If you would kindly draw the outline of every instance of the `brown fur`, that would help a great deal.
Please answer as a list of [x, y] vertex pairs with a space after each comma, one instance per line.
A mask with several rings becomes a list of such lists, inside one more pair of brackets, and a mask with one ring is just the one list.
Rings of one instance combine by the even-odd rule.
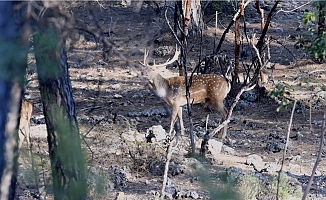
[[[152, 88], [160, 98], [161, 98], [172, 108], [172, 112], [170, 124], [170, 129], [169, 134], [171, 135], [175, 121], [176, 117], [178, 116], [180, 123], [181, 129], [181, 133], [184, 134], [184, 128], [182, 118], [182, 110], [181, 106], [187, 104], [185, 78], [182, 76], [178, 76], [169, 78], [165, 78], [160, 75], [159, 71], [168, 64], [170, 64], [175, 61], [180, 53], [177, 49], [174, 57], [166, 63], [159, 65], [150, 66], [146, 63], [146, 59], [148, 55], [148, 52], [145, 52], [144, 61], [143, 65], [147, 67], [146, 71], [148, 80]], [[214, 74], [202, 74], [200, 75], [194, 75], [192, 79], [192, 83], [190, 88], [190, 102], [195, 104], [202, 103], [209, 104], [215, 108], [222, 116], [223, 120], [225, 119], [227, 113], [223, 103], [224, 99], [230, 90], [230, 85], [226, 79], [222, 76]], [[223, 132], [222, 137], [225, 137], [227, 129], [226, 125]]]
[[24, 100], [22, 102], [20, 117], [19, 130], [19, 146], [18, 144], [19, 149], [20, 149], [25, 138], [26, 138], [27, 144], [29, 148], [31, 146], [30, 141], [30, 120], [32, 113], [33, 108], [32, 104]]

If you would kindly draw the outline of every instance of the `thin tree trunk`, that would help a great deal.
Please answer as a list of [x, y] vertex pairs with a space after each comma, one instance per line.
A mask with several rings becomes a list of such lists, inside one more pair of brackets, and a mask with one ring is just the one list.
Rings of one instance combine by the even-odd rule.
[[[257, 0], [255, 3], [256, 9], [260, 17], [261, 27], [261, 31], [263, 31], [265, 25], [264, 16], [264, 10], [260, 8], [259, 3], [259, 1]], [[264, 55], [262, 51], [263, 47], [262, 45], [260, 49], [259, 47], [259, 55], [261, 56], [261, 60], [263, 66], [264, 64]], [[263, 84], [265, 82], [265, 78], [264, 78], [265, 76], [262, 70], [259, 71], [260, 77], [260, 79]], [[263, 43], [264, 46], [265, 42], [265, 40]], [[262, 67], [261, 65], [260, 67]]]
[[[239, 68], [240, 62], [239, 58], [240, 60], [240, 21], [241, 17], [239, 18], [237, 18], [235, 22], [235, 57], [235, 62], [233, 82], [233, 86], [237, 85], [236, 84], [236, 80], [238, 80]], [[240, 16], [243, 16], [244, 14], [244, 0], [242, 0], [240, 6]]]
[[326, 8], [326, 2], [324, 1], [319, 1], [318, 4], [318, 9], [319, 13], [318, 20], [318, 36], [321, 36], [325, 30], [325, 24]]

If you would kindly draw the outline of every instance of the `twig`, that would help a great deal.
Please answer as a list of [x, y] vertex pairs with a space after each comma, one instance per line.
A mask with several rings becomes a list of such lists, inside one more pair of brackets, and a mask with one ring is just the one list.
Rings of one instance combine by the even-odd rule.
[[[169, 144], [167, 149], [167, 153], [165, 167], [163, 176], [163, 180], [161, 194], [161, 200], [165, 199], [164, 198], [164, 193], [166, 186], [168, 173], [169, 165], [172, 155], [175, 149], [173, 146], [173, 142], [176, 137], [172, 137], [172, 139]], [[180, 140], [176, 140], [176, 144], [175, 147], [179, 146], [178, 145], [178, 141]]]
[[205, 129], [205, 133], [207, 133], [208, 129], [208, 125], [209, 115], [208, 113], [206, 120]]
[[[100, 53], [104, 51], [102, 50], [86, 50], [76, 49], [72, 49], [73, 52], [77, 52], [88, 53]], [[83, 28], [82, 30], [84, 30]]]
[[321, 69], [319, 70], [315, 70], [308, 72], [308, 75], [319, 72], [326, 72], [326, 70]]
[[320, 141], [319, 150], [318, 148], [318, 153], [315, 164], [314, 165], [309, 181], [305, 190], [304, 194], [302, 198], [302, 200], [305, 200], [310, 189], [315, 173], [318, 165], [321, 160], [322, 151], [324, 144], [325, 127], [326, 115], [326, 110], [324, 111], [323, 122], [322, 131]]
[[291, 129], [293, 118], [294, 113], [296, 104], [297, 101], [295, 99], [294, 104], [292, 110], [289, 124], [288, 128], [288, 132], [287, 133], [285, 146], [283, 151], [283, 155], [281, 165], [281, 167], [278, 173], [277, 188], [277, 194], [276, 199], [278, 200], [279, 198], [279, 190], [280, 178], [284, 163], [286, 153], [288, 145], [289, 139], [289, 137]]
[[278, 14], [280, 12], [289, 13], [290, 12], [294, 12], [296, 10], [300, 9], [300, 8], [309, 4], [314, 1], [311, 0], [310, 1], [306, 3], [291, 10], [286, 11], [286, 10], [281, 9], [275, 13]]
[[312, 131], [312, 108], [311, 101], [309, 101], [309, 119], [310, 131]]
[[101, 106], [91, 106], [89, 107], [85, 107], [87, 108], [80, 109], [80, 111], [85, 111], [97, 109], [101, 108]]
[[169, 9], [166, 9], [165, 14], [165, 16], [167, 24], [169, 27], [175, 38], [180, 46], [182, 46], [182, 44], [180, 40], [179, 40], [177, 35], [170, 24], [170, 23], [167, 16], [167, 10]]

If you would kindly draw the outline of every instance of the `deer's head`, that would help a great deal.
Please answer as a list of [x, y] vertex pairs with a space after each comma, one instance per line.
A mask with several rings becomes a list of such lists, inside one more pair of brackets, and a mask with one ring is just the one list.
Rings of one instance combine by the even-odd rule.
[[145, 48], [143, 64], [142, 62], [139, 63], [145, 67], [145, 68], [143, 71], [143, 76], [149, 80], [150, 84], [153, 84], [153, 81], [156, 79], [160, 72], [161, 72], [165, 69], [167, 65], [171, 64], [177, 60], [181, 52], [180, 49], [179, 49], [176, 47], [175, 53], [172, 59], [171, 60], [167, 60], [165, 63], [159, 64], [155, 64], [155, 62], [154, 60], [154, 64], [150, 65], [147, 60], [149, 52]]

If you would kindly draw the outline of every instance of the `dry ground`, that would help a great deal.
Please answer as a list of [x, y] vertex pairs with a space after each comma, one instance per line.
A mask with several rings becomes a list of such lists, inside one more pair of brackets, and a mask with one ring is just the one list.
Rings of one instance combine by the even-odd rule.
[[[160, 191], [162, 177], [150, 174], [146, 164], [164, 155], [164, 149], [157, 147], [153, 148], [145, 145], [144, 138], [147, 129], [154, 125], [162, 125], [167, 131], [170, 117], [161, 115], [147, 116], [140, 114], [136, 116], [132, 113], [141, 113], [145, 110], [164, 109], [165, 104], [147, 89], [146, 82], [141, 75], [141, 68], [135, 64], [142, 60], [144, 48], [152, 49], [159, 48], [152, 41], [162, 35], [162, 30], [168, 30], [162, 13], [157, 15], [152, 9], [146, 10], [146, 4], [138, 14], [133, 9], [114, 2], [103, 3], [104, 8], [93, 2], [91, 6], [104, 30], [111, 30], [109, 40], [115, 43], [115, 49], [110, 52], [108, 61], [103, 61], [102, 53], [96, 47], [96, 43], [85, 33], [68, 52], [71, 78], [81, 134], [86, 136], [83, 144], [86, 154], [91, 177], [98, 182], [102, 181], [105, 195], [100, 196], [94, 188], [92, 198], [114, 199], [118, 192], [122, 191], [132, 199], [154, 199], [154, 191]], [[294, 115], [291, 131], [291, 150], [287, 153], [283, 170], [287, 172], [305, 187], [315, 161], [319, 142], [324, 109], [324, 105], [313, 100], [319, 88], [324, 92], [325, 72], [308, 73], [314, 70], [324, 69], [324, 65], [314, 64], [306, 58], [301, 50], [293, 48], [295, 41], [291, 38], [301, 33], [298, 29], [301, 25], [302, 10], [312, 8], [308, 6], [294, 12], [286, 13], [280, 12], [274, 17], [269, 33], [275, 40], [283, 43], [272, 42], [270, 46], [271, 52], [271, 62], [275, 69], [271, 68], [265, 69], [270, 81], [263, 86], [270, 90], [278, 83], [285, 82], [295, 87], [291, 96], [304, 102]], [[245, 165], [247, 155], [255, 154], [262, 157], [261, 165], [269, 165], [279, 168], [283, 152], [274, 153], [265, 148], [272, 132], [286, 136], [290, 115], [290, 109], [276, 113], [277, 103], [265, 94], [260, 94], [258, 101], [252, 102], [253, 106], [239, 107], [233, 112], [233, 119], [229, 125], [228, 134], [224, 144], [234, 149], [235, 153], [222, 153], [218, 159], [212, 160], [208, 168], [214, 184], [215, 174], [231, 166], [254, 172], [253, 166]], [[38, 196], [37, 187], [42, 188], [48, 199], [53, 198], [49, 186], [47, 144], [44, 136], [45, 126], [42, 121], [42, 106], [37, 86], [36, 75], [32, 66], [27, 78], [32, 81], [28, 88], [29, 100], [34, 104], [32, 134], [33, 152], [38, 163], [37, 172], [41, 177], [40, 187], [36, 185], [35, 177], [29, 167], [30, 159], [21, 156], [20, 175], [18, 182], [18, 196], [22, 199], [32, 199]], [[197, 191], [203, 199], [207, 196], [207, 192], [190, 167], [183, 166], [184, 173], [171, 178], [172, 183], [180, 188]], [[326, 163], [323, 159], [319, 165], [311, 192], [311, 199], [326, 199]], [[206, 115], [210, 113], [211, 129], [215, 127], [220, 118], [217, 113], [206, 111], [196, 104], [192, 111], [196, 133], [203, 133]], [[73, 3], [67, 8], [74, 12], [79, 19], [94, 28], [93, 20], [85, 10], [89, 4]], [[212, 52], [215, 29], [212, 21], [204, 32], [203, 49], [206, 54]], [[175, 162], [185, 165], [185, 156], [188, 152], [188, 136], [183, 136], [183, 143], [176, 154]], [[259, 32], [259, 19], [250, 8], [248, 13], [256, 17], [248, 18], [248, 29], [250, 33]], [[227, 36], [222, 52], [233, 55], [233, 34], [232, 30]], [[188, 63], [190, 67], [194, 67], [198, 61], [198, 44], [189, 52]], [[223, 16], [217, 29], [218, 41], [228, 23], [228, 17]], [[116, 182], [119, 170], [127, 176], [117, 188], [111, 185]], [[311, 110], [313, 123], [310, 129], [308, 101], [314, 103]], [[174, 46], [173, 37], [168, 37], [161, 46], [167, 45]], [[284, 4], [280, 7], [290, 9], [300, 3]], [[135, 133], [139, 134], [139, 142], [126, 139], [132, 137]], [[310, 81], [309, 85], [296, 86], [299, 81], [305, 83], [306, 79]], [[197, 44], [201, 40], [191, 38], [189, 44]], [[190, 127], [184, 111], [185, 127]], [[154, 57], [158, 60], [166, 60], [171, 54], [165, 57]], [[174, 68], [169, 67], [173, 74], [177, 72]], [[42, 183], [46, 185], [43, 189]]]

